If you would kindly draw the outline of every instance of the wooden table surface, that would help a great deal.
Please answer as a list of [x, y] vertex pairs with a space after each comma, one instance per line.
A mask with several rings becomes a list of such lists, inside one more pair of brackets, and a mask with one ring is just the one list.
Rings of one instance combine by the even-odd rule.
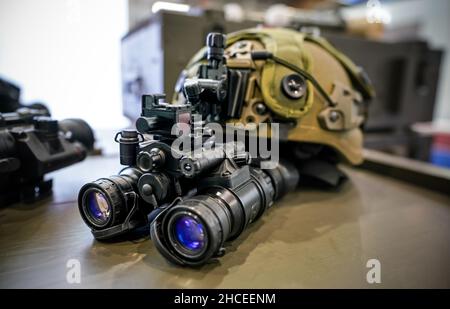
[[[326, 192], [310, 189], [300, 190], [287, 196], [229, 246], [224, 257], [199, 269], [184, 268], [171, 265], [158, 253], [149, 239], [111, 243], [96, 242], [79, 216], [76, 201], [78, 189], [86, 182], [117, 173], [120, 168], [117, 157], [92, 157], [81, 163], [54, 173], [54, 197], [34, 205], [16, 205], [0, 209], [0, 288], [255, 288], [450, 288], [450, 197], [359, 169], [344, 167], [351, 180], [338, 192]], [[381, 284], [369, 284], [366, 279], [367, 261], [374, 258], [381, 262]], [[79, 259], [81, 267], [81, 284], [70, 284], [66, 281], [67, 263], [71, 259]]]

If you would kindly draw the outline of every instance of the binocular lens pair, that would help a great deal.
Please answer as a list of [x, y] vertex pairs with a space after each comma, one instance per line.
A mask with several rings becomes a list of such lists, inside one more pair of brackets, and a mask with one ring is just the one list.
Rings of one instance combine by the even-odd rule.
[[249, 166], [238, 168], [231, 173], [229, 182], [223, 183], [213, 178], [207, 183], [198, 188], [195, 193], [178, 199], [173, 203], [153, 209], [138, 195], [139, 187], [146, 176], [138, 168], [130, 167], [125, 169], [118, 175], [100, 179], [82, 187], [79, 196], [79, 209], [82, 217], [97, 239], [107, 239], [146, 225], [150, 222], [150, 235], [158, 251], [167, 259], [175, 264], [191, 266], [200, 266], [212, 258], [224, 255], [224, 242], [237, 238], [249, 224], [255, 221], [272, 205], [274, 201], [295, 188], [299, 179], [298, 171], [294, 166], [284, 163], [271, 170], [264, 170]]

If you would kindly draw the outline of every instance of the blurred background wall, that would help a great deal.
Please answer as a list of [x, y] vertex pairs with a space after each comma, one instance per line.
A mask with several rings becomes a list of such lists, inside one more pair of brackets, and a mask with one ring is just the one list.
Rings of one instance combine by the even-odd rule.
[[[120, 40], [126, 32], [148, 18], [152, 13], [153, 0], [21, 0], [7, 1], [1, 0], [0, 5], [0, 76], [15, 81], [23, 90], [23, 101], [39, 100], [48, 103], [55, 118], [74, 117], [83, 117], [96, 128], [118, 128], [129, 124], [122, 115], [121, 106], [120, 59]], [[412, 35], [418, 35], [425, 38], [432, 47], [450, 50], [450, 36], [448, 32], [450, 28], [450, 0], [381, 0], [384, 9], [388, 11], [392, 21], [387, 25], [386, 38], [395, 37], [398, 29], [410, 28]], [[448, 56], [444, 56], [435, 111], [435, 120], [450, 120], [450, 63]], [[332, 0], [312, 1], [267, 1], [251, 1], [237, 1], [248, 15], [263, 16], [265, 9], [276, 2], [303, 8], [319, 8], [337, 2]], [[222, 8], [234, 1], [214, 0], [170, 1], [173, 2], [186, 3], [192, 6]], [[365, 16], [368, 1], [347, 1], [342, 2], [360, 4], [345, 10], [345, 14]]]
[[[123, 116], [122, 106], [124, 87], [122, 82], [121, 61], [128, 54], [121, 52], [121, 39], [130, 31], [151, 22], [156, 0], [1, 0], [0, 5], [0, 76], [15, 83], [22, 88], [22, 102], [42, 101], [50, 107], [54, 118], [80, 117], [89, 122], [94, 128], [100, 140], [111, 141], [113, 132], [132, 123]], [[244, 19], [254, 24], [262, 23], [267, 17], [267, 9], [277, 3], [301, 9], [326, 9], [339, 7], [343, 4], [352, 5], [341, 10], [344, 16], [365, 20], [370, 3], [379, 2], [388, 18], [375, 40], [396, 42], [423, 39], [430, 47], [444, 51], [434, 107], [434, 122], [442, 122], [450, 129], [450, 62], [446, 54], [450, 49], [450, 0], [283, 0], [279, 1], [267, 0], [230, 1], [224, 0], [169, 0], [169, 4], [174, 2], [185, 4], [195, 11], [195, 8], [224, 10], [227, 21], [241, 25]], [[152, 69], [147, 70], [152, 88], [161, 88], [162, 70], [178, 60], [169, 52], [174, 49], [188, 59], [192, 53], [173, 46], [202, 45], [204, 34], [196, 31], [192, 20], [189, 28], [181, 27], [171, 20], [170, 36], [160, 40], [158, 35], [152, 35], [150, 39], [145, 41], [149, 46], [149, 51], [132, 46], [130, 50], [143, 54], [140, 59]], [[151, 58], [151, 51], [157, 51], [169, 55], [166, 62]], [[163, 51], [158, 50], [159, 45], [168, 47]], [[429, 148], [421, 144], [416, 148]], [[431, 108], [434, 100], [428, 100]], [[164, 23], [156, 18], [156, 23]], [[213, 15], [211, 24], [216, 21]], [[445, 149], [450, 153], [448, 144]], [[194, 38], [199, 39], [194, 45]]]
[[[450, 121], [450, 62], [448, 53], [450, 50], [450, 0], [404, 0], [402, 1], [381, 1], [383, 8], [387, 10], [391, 17], [391, 22], [386, 25], [386, 39], [395, 40], [401, 39], [402, 40], [418, 37], [427, 41], [431, 47], [442, 49], [448, 54], [444, 53], [441, 70], [441, 74], [437, 92], [437, 97], [434, 116], [436, 121], [443, 120]], [[348, 16], [365, 16], [366, 12], [366, 6], [363, 5], [344, 10], [344, 13]], [[401, 31], [401, 37], [399, 37], [399, 29], [403, 30], [410, 28], [411, 37], [405, 36], [405, 31]]]

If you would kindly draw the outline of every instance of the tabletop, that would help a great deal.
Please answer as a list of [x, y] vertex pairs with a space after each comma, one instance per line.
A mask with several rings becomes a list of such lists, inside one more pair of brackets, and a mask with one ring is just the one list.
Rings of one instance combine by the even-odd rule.
[[[236, 240], [227, 245], [227, 253], [222, 257], [200, 268], [186, 268], [170, 264], [159, 254], [149, 238], [109, 243], [96, 241], [79, 215], [76, 200], [79, 188], [86, 182], [117, 173], [120, 169], [118, 156], [91, 157], [83, 162], [51, 174], [54, 180], [54, 193], [52, 197], [32, 205], [18, 204], [0, 209], [0, 288], [381, 288], [450, 288], [450, 196], [439, 193], [361, 169], [342, 166], [349, 179], [340, 191], [323, 191], [309, 188], [301, 189], [284, 197], [258, 221], [254, 223]], [[67, 276], [72, 266], [70, 260], [80, 262], [80, 283], [68, 283]], [[380, 262], [377, 270], [381, 283], [369, 283], [366, 276], [373, 268], [369, 261], [374, 259]]]

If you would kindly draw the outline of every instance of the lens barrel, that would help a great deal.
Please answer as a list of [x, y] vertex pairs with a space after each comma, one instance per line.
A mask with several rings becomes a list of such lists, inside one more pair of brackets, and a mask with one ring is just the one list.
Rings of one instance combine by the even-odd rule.
[[295, 187], [300, 177], [294, 166], [280, 165], [276, 168], [268, 171], [246, 166], [242, 168], [249, 169], [250, 176], [245, 182], [234, 188], [218, 185], [209, 187], [203, 190], [200, 195], [189, 198], [170, 208], [151, 223], [151, 237], [160, 253], [170, 261], [177, 264], [191, 266], [199, 266], [206, 263], [212, 257], [221, 255], [224, 242], [231, 240], [239, 236], [249, 224], [255, 221], [272, 205], [274, 200]]
[[[137, 199], [137, 183], [142, 173], [138, 168], [129, 167], [124, 169], [117, 175], [111, 176], [108, 178], [102, 178], [90, 183], [85, 184], [80, 190], [78, 197], [78, 204], [80, 213], [83, 220], [92, 230], [96, 237], [95, 231], [107, 230], [124, 222], [135, 203], [140, 203]], [[100, 233], [98, 238], [109, 238], [116, 235], [119, 232], [115, 229], [114, 232], [104, 234]]]
[[69, 132], [72, 140], [80, 142], [87, 150], [91, 150], [94, 148], [94, 144], [95, 140], [93, 131], [91, 127], [82, 119], [77, 119], [71, 118], [69, 119], [65, 119], [58, 122], [59, 128], [65, 133]]

